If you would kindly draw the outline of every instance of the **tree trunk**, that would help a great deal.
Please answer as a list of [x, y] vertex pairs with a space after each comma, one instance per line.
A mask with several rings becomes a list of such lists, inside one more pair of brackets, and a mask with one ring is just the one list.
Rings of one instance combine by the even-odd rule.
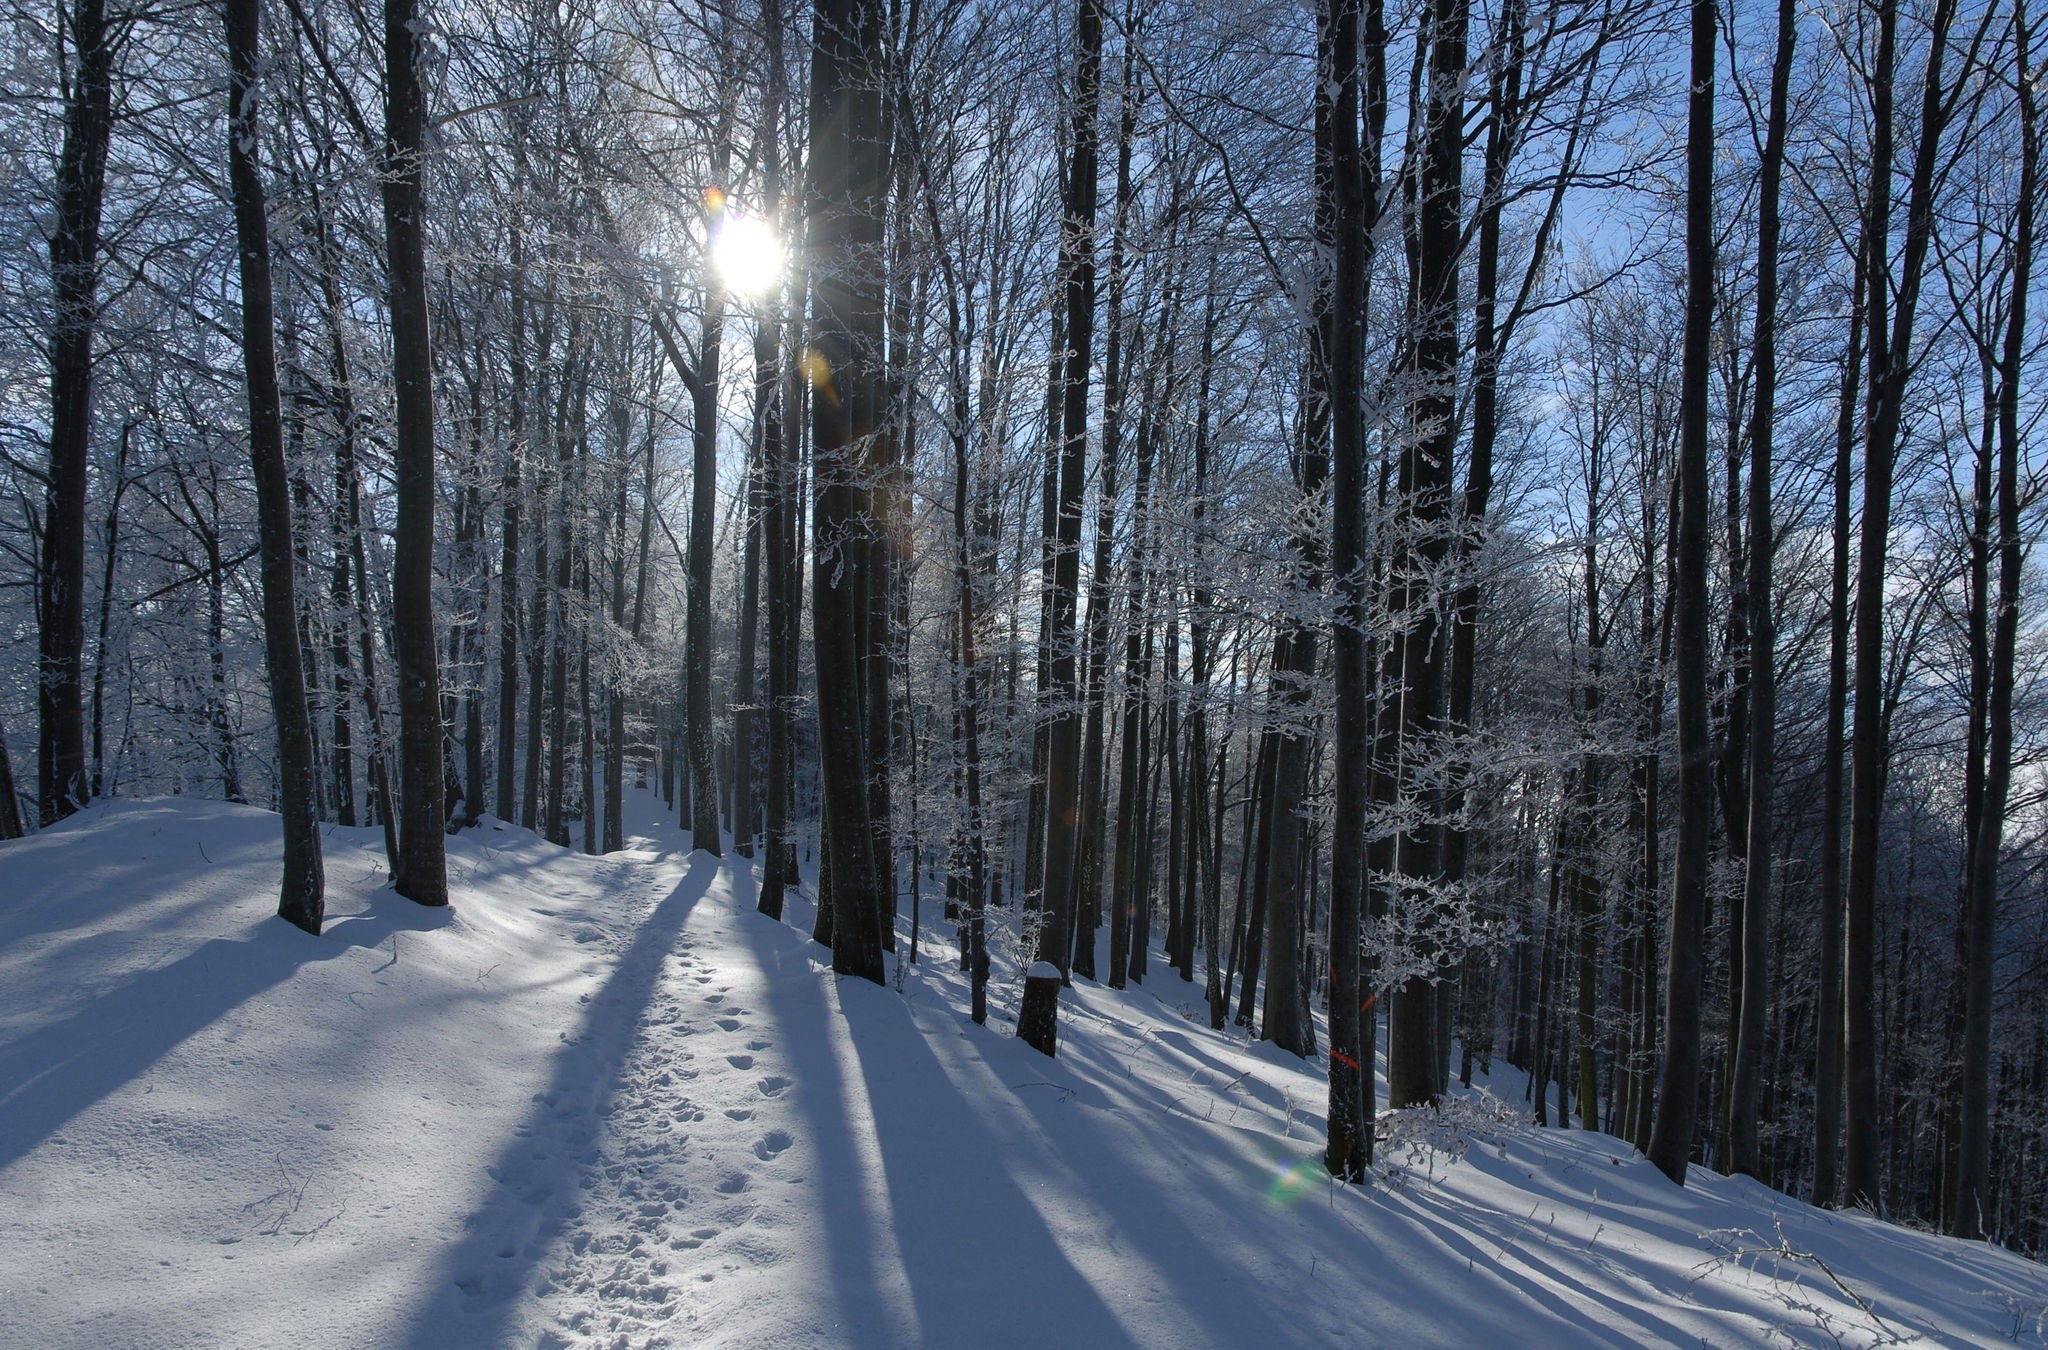
[[1064, 983], [1070, 972], [1078, 838], [1081, 734], [1076, 631], [1079, 553], [1086, 461], [1090, 370], [1095, 309], [1094, 239], [1098, 188], [1098, 111], [1105, 11], [1103, 0], [1080, 0], [1077, 34], [1078, 48], [1071, 116], [1071, 145], [1060, 239], [1060, 279], [1065, 290], [1066, 340], [1052, 582], [1045, 596], [1049, 657], [1047, 686], [1054, 709], [1047, 736], [1043, 892], [1038, 958], [1058, 965]]
[[1674, 1182], [1683, 1185], [1690, 1158], [1700, 1082], [1700, 996], [1713, 793], [1712, 749], [1707, 706], [1707, 525], [1708, 391], [1715, 258], [1712, 222], [1716, 8], [1712, 0], [1693, 0], [1690, 19], [1691, 65], [1688, 116], [1686, 217], [1687, 287], [1680, 398], [1681, 433], [1674, 599], [1679, 795], [1665, 997], [1666, 1051], [1660, 1074], [1648, 1157]]
[[[547, 654], [551, 639], [554, 583], [550, 569], [548, 527], [548, 479], [545, 460], [541, 460], [542, 481], [536, 494], [531, 599], [526, 629], [527, 735], [523, 759], [520, 825], [529, 830], [541, 827], [540, 800], [543, 760], [547, 739], [544, 722], [547, 709]], [[547, 352], [543, 346], [540, 363], [545, 367]], [[555, 510], [566, 509], [558, 501]]]
[[880, 867], [873, 854], [860, 629], [872, 578], [867, 538], [875, 504], [867, 465], [859, 459], [877, 428], [884, 319], [880, 278], [873, 273], [881, 242], [886, 171], [880, 96], [868, 72], [879, 64], [883, 25], [877, 0], [815, 0], [807, 215], [815, 297], [806, 373], [810, 378], [814, 466], [813, 604], [824, 822], [830, 849], [833, 966], [835, 971], [883, 982]]
[[69, 17], [69, 35], [78, 57], [65, 110], [65, 128], [56, 181], [56, 220], [50, 243], [54, 314], [50, 344], [52, 408], [39, 586], [39, 816], [45, 827], [70, 814], [88, 801], [83, 724], [82, 653], [85, 580], [85, 515], [88, 486], [92, 358], [105, 171], [112, 126], [112, 74], [116, 37], [106, 18], [103, 0], [77, 0]]
[[444, 740], [433, 610], [434, 427], [431, 343], [424, 264], [423, 178], [426, 97], [419, 78], [419, 19], [416, 0], [384, 0], [386, 135], [382, 184], [396, 396], [394, 465], [397, 487], [392, 613], [400, 699], [400, 864], [394, 888], [419, 904], [436, 906], [448, 903], [442, 812]]
[[1838, 399], [1834, 469], [1828, 673], [1819, 872], [1818, 965], [1814, 1126], [1815, 1138], [1813, 1204], [1832, 1208], [1837, 1197], [1841, 1127], [1844, 1037], [1842, 857], [1850, 626], [1849, 573], [1853, 463], [1867, 291], [1867, 249], [1860, 241], [1856, 251], [1848, 347], [1843, 359]]
[[260, 72], [260, 0], [227, 0], [224, 13], [229, 62], [229, 163], [241, 281], [243, 345], [252, 469], [256, 485], [266, 663], [278, 744], [278, 783], [283, 832], [283, 867], [278, 915], [317, 936], [324, 913], [324, 875], [317, 810], [318, 772], [298, 637], [290, 490], [283, 445], [281, 403], [276, 366], [272, 289], [265, 194], [257, 161]]
[[[768, 678], [763, 879], [758, 905], [763, 913], [780, 920], [785, 889], [796, 880], [787, 866], [793, 855], [788, 835], [791, 706], [795, 698], [796, 617], [800, 596], [790, 593], [795, 564], [792, 537], [795, 508], [793, 479], [786, 442], [781, 360], [783, 299], [779, 289], [773, 289], [758, 303], [754, 338], [755, 394], [761, 429], [761, 460], [765, 499], [762, 530], [767, 576], [767, 650]], [[782, 208], [781, 121], [786, 94], [781, 0], [762, 0], [761, 20], [767, 46], [767, 84], [758, 133], [762, 159], [764, 213], [771, 221], [779, 218]]]
[[733, 714], [732, 832], [736, 854], [749, 858], [754, 857], [754, 789], [753, 785], [755, 672], [759, 610], [763, 503], [764, 493], [758, 444], [759, 430], [757, 426], [757, 447], [745, 479], [745, 519], [742, 569], [743, 573]]
[[2023, 554], [2020, 513], [2020, 458], [2019, 387], [2026, 350], [2026, 315], [2034, 239], [2039, 152], [2038, 122], [2025, 7], [2021, 2], [2014, 12], [2017, 95], [2021, 112], [2021, 172], [2016, 221], [2011, 242], [2011, 286], [1996, 397], [1999, 449], [1997, 492], [1999, 584], [1992, 642], [1984, 797], [1969, 864], [1964, 963], [1964, 1017], [1956, 1193], [1949, 1224], [1960, 1237], [1979, 1238], [1990, 1234], [1991, 1175], [1990, 1080], [1999, 855], [2012, 768], [2015, 659]]
[[686, 610], [686, 665], [687, 739], [690, 780], [692, 848], [718, 856], [721, 851], [711, 695], [712, 631], [711, 602], [717, 473], [718, 385], [724, 306], [723, 292], [715, 278], [706, 281], [693, 414], [693, 471]]
[[[1882, 0], [1879, 11], [1879, 48], [1873, 75], [1873, 145], [1865, 245], [1868, 252], [1869, 372], [1865, 420], [1865, 471], [1855, 615], [1855, 715], [1851, 737], [1850, 836], [1845, 904], [1845, 1069], [1847, 1136], [1845, 1183], [1847, 1201], [1881, 1213], [1884, 1207], [1877, 1071], [1880, 1052], [1875, 981], [1875, 894], [1888, 754], [1883, 633], [1886, 564], [1893, 479], [1921, 275], [1932, 234], [1936, 159], [1946, 113], [1942, 66], [1955, 0], [1936, 0], [1923, 82], [1920, 135], [1912, 171], [1901, 269], [1895, 280], [1888, 259], [1893, 144], [1892, 89], [1897, 20], [1897, 0]], [[1886, 319], [1886, 293], [1897, 296]]]
[[130, 482], [127, 472], [130, 445], [134, 423], [129, 419], [123, 423], [117, 446], [114, 483], [104, 520], [104, 550], [95, 647], [92, 698], [92, 734], [90, 792], [95, 799], [105, 794], [104, 711], [105, 671], [114, 598], [121, 500]]
[[18, 794], [9, 753], [6, 742], [4, 728], [0, 728], [0, 841], [22, 838], [24, 832]]
[[[526, 323], [523, 233], [515, 212], [510, 217], [510, 329], [508, 337], [510, 375], [509, 426], [501, 484], [501, 560], [499, 570], [499, 608], [498, 695], [495, 767], [495, 813], [504, 824], [514, 821], [514, 768], [518, 749], [517, 728], [520, 640], [519, 570], [521, 565], [522, 463], [525, 456], [525, 414], [527, 402]], [[537, 727], [529, 725], [529, 736], [537, 736]]]
[[[1452, 464], [1458, 438], [1457, 402], [1459, 257], [1462, 249], [1462, 157], [1469, 9], [1466, 0], [1431, 0], [1429, 14], [1428, 115], [1421, 133], [1418, 181], [1415, 368], [1418, 391], [1410, 411], [1414, 430], [1401, 455], [1399, 516], [1404, 556], [1395, 567], [1390, 605], [1398, 627], [1402, 794], [1424, 818], [1397, 837], [1395, 866], [1410, 930], [1431, 935], [1441, 921], [1415, 912], [1435, 909], [1430, 883], [1437, 877], [1441, 854], [1435, 793], [1418, 782], [1419, 762], [1435, 757], [1444, 731], [1444, 657], [1435, 581], [1448, 554]], [[1394, 988], [1389, 1002], [1389, 1100], [1395, 1109], [1438, 1101], [1440, 1094], [1432, 977], [1411, 974]], [[1427, 936], [1417, 959], [1435, 960], [1434, 938]]]
[[[1096, 932], [1100, 919], [1104, 843], [1107, 836], [1105, 724], [1110, 663], [1112, 550], [1124, 414], [1124, 306], [1127, 280], [1126, 243], [1133, 198], [1132, 153], [1137, 107], [1134, 49], [1127, 46], [1120, 94], [1116, 149], [1117, 154], [1105, 332], [1101, 444], [1094, 554], [1089, 587], [1085, 690], [1087, 703], [1081, 786], [1081, 827], [1073, 969], [1085, 978], [1094, 978]], [[1122, 988], [1124, 972], [1117, 968], [1113, 936], [1111, 984]], [[1114, 934], [1118, 914], [1113, 904], [1111, 921]]]
[[1778, 298], [1779, 201], [1797, 17], [1795, 0], [1781, 0], [1759, 195], [1758, 264], [1748, 519], [1750, 571], [1748, 581], [1750, 664], [1749, 689], [1751, 724], [1747, 792], [1748, 849], [1743, 897], [1743, 977], [1728, 1116], [1731, 1170], [1762, 1178], [1759, 1129], [1769, 984], [1767, 938], [1773, 854], [1772, 798], [1775, 772], [1775, 632], [1772, 606], [1775, 541], [1771, 484], [1776, 381], [1776, 313]]

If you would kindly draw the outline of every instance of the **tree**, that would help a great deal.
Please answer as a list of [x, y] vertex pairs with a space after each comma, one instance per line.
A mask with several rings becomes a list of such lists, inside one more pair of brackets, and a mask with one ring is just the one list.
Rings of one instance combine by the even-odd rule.
[[1777, 367], [1778, 256], [1780, 239], [1780, 186], [1784, 160], [1791, 70], [1796, 42], [1797, 16], [1793, 0], [1780, 0], [1759, 190], [1756, 307], [1750, 432], [1748, 625], [1750, 650], [1749, 694], [1751, 722], [1747, 786], [1748, 840], [1743, 897], [1743, 980], [1729, 1110], [1732, 1169], [1754, 1177], [1761, 1173], [1758, 1131], [1769, 995], [1767, 932], [1773, 865], [1773, 793], [1775, 785], [1776, 663], [1773, 560], [1776, 546], [1771, 483]]
[[[1388, 699], [1398, 686], [1401, 782], [1405, 797], [1427, 817], [1435, 813], [1422, 764], [1443, 751], [1444, 669], [1442, 622], [1433, 580], [1448, 554], [1453, 464], [1459, 431], [1456, 414], [1459, 361], [1459, 266], [1463, 245], [1462, 159], [1469, 8], [1465, 0], [1432, 0], [1425, 21], [1428, 38], [1427, 104], [1418, 139], [1413, 236], [1413, 365], [1415, 393], [1399, 466], [1397, 531], [1401, 555], [1390, 576], [1389, 606], [1399, 636], [1387, 663], [1393, 678], [1381, 692]], [[1401, 830], [1395, 842], [1395, 870], [1409, 924], [1425, 938], [1410, 965], [1429, 964], [1430, 974], [1411, 973], [1393, 985], [1388, 1002], [1389, 1105], [1397, 1109], [1436, 1101], [1441, 1097], [1434, 935], [1442, 925], [1426, 913], [1441, 860], [1438, 824], [1432, 818]]]
[[1713, 304], [1714, 240], [1712, 225], [1714, 76], [1717, 17], [1714, 0], [1693, 0], [1690, 23], [1691, 54], [1685, 192], [1687, 283], [1683, 354], [1674, 609], [1679, 778], [1679, 797], [1665, 991], [1666, 1047], [1658, 1083], [1648, 1158], [1674, 1182], [1683, 1185], [1692, 1149], [1700, 1075], [1699, 1014], [1713, 786], [1706, 683], [1707, 569], [1706, 551], [1709, 345]]
[[309, 933], [319, 934], [324, 908], [324, 877], [317, 812], [317, 763], [305, 694], [294, 587], [293, 527], [277, 373], [266, 199], [259, 166], [260, 0], [226, 0], [225, 23], [230, 66], [228, 143], [242, 295], [243, 352], [249, 411], [250, 458], [256, 482], [261, 557], [266, 666], [277, 733], [284, 862], [279, 915]]
[[383, 202], [396, 391], [395, 451], [398, 503], [392, 583], [392, 619], [400, 704], [399, 868], [393, 882], [399, 893], [429, 907], [448, 904], [444, 836], [444, 732], [433, 605], [435, 461], [433, 370], [424, 260], [425, 93], [420, 80], [421, 26], [416, 0], [387, 0], [384, 7], [385, 111]]
[[[2012, 774], [2014, 677], [2023, 558], [2019, 489], [2021, 450], [2019, 392], [2025, 358], [2027, 300], [2032, 271], [2040, 151], [2039, 119], [2026, 6], [2019, 0], [2012, 17], [2015, 64], [2012, 81], [2019, 109], [2020, 170], [2008, 261], [2010, 290], [1993, 394], [1998, 445], [1996, 495], [1998, 586], [1990, 657], [1983, 798], [1968, 859], [1963, 968], [1965, 994], [1956, 1190], [1949, 1224], [1958, 1235], [1975, 1239], [1991, 1232], [1991, 1042], [2001, 849]], [[1980, 509], [1988, 507], [1988, 473], [1979, 470]], [[1988, 587], [1979, 583], [1977, 604], [1984, 605]]]
[[[711, 609], [714, 513], [717, 479], [718, 394], [725, 301], [723, 286], [712, 268], [706, 273], [693, 408], [693, 471], [689, 543], [686, 636], [687, 743], [691, 785], [689, 805], [693, 848], [719, 856], [721, 849], [711, 689], [712, 644]], [[729, 114], [722, 121], [710, 168], [714, 183], [723, 182], [730, 166]], [[723, 196], [710, 207], [707, 229], [714, 234], [722, 226]]]
[[107, 156], [112, 134], [112, 87], [119, 32], [105, 14], [104, 0], [75, 0], [68, 22], [77, 64], [71, 80], [56, 182], [57, 210], [49, 247], [54, 309], [49, 345], [52, 405], [38, 597], [40, 616], [38, 811], [42, 825], [52, 824], [80, 808], [90, 796], [85, 774], [82, 679], [85, 525], [92, 402], [93, 346]]
[[[1318, 158], [1318, 215], [1325, 220], [1333, 259], [1329, 305], [1318, 319], [1317, 338], [1326, 367], [1331, 426], [1331, 575], [1338, 602], [1333, 622], [1334, 744], [1334, 810], [1329, 911], [1331, 968], [1328, 1138], [1324, 1163], [1332, 1175], [1360, 1184], [1373, 1157], [1372, 1019], [1365, 1012], [1360, 950], [1365, 887], [1363, 830], [1350, 823], [1363, 821], [1368, 804], [1369, 714], [1365, 625], [1368, 581], [1364, 534], [1363, 324], [1369, 271], [1370, 205], [1377, 195], [1379, 143], [1385, 120], [1385, 34], [1379, 1], [1327, 0], [1319, 8], [1317, 129], [1327, 148]], [[1364, 114], [1364, 148], [1359, 141], [1361, 102]]]
[[817, 0], [814, 10], [806, 203], [813, 303], [805, 372], [810, 388], [814, 491], [813, 603], [824, 826], [830, 856], [833, 966], [836, 972], [884, 981], [880, 921], [884, 908], [869, 805], [869, 774], [863, 688], [850, 674], [862, 668], [861, 627], [872, 577], [865, 532], [872, 526], [874, 499], [868, 456], [879, 425], [879, 378], [884, 318], [878, 267], [886, 176], [879, 85], [882, 21], [877, 0]]
[[1079, 841], [1081, 717], [1079, 702], [1077, 606], [1095, 302], [1094, 237], [1098, 189], [1099, 100], [1104, 20], [1102, 0], [1080, 0], [1077, 22], [1077, 49], [1070, 118], [1070, 150], [1064, 190], [1059, 275], [1065, 293], [1064, 364], [1061, 381], [1051, 578], [1045, 594], [1049, 721], [1047, 738], [1043, 914], [1038, 957], [1059, 967], [1063, 982], [1070, 974]]
[[1896, 277], [1889, 260], [1893, 158], [1893, 93], [1898, 17], [1897, 0], [1880, 0], [1877, 54], [1872, 74], [1872, 147], [1864, 242], [1867, 250], [1869, 371], [1864, 416], [1864, 492], [1856, 586], [1854, 720], [1851, 736], [1850, 831], [1845, 906], [1845, 1036], [1846, 1116], [1845, 1190], [1848, 1203], [1883, 1212], [1882, 1166], [1877, 1077], [1878, 1039], [1875, 977], [1875, 891], [1888, 759], [1884, 637], [1885, 580], [1895, 466], [1918, 300], [1933, 224], [1936, 167], [1942, 131], [1956, 104], [1943, 87], [1942, 71], [1955, 0], [1936, 0], [1923, 78], [1918, 144], [1911, 171], [1903, 256]]

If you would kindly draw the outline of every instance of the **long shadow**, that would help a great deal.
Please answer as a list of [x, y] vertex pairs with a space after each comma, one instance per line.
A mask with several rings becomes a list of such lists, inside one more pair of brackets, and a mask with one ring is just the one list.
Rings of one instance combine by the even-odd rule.
[[[1112, 1348], [1136, 1344], [1090, 1282], [1078, 1271], [1008, 1168], [1005, 1150], [929, 1048], [900, 997], [850, 980], [841, 982], [842, 1014], [815, 996], [800, 935], [758, 915], [748, 915], [742, 927], [768, 979], [764, 989], [798, 1083], [792, 1107], [808, 1117], [823, 1185], [820, 1189], [837, 1313], [850, 1344], [904, 1344], [906, 1331], [884, 1305], [870, 1239], [878, 1228], [895, 1239], [918, 1327], [912, 1345], [1042, 1345], [1045, 1328], [1027, 1309], [1058, 1308], [1058, 1325], [1084, 1346]], [[863, 1175], [863, 1143], [882, 1170], [889, 1212], [874, 1213], [861, 1197], [878, 1191], [848, 1180]], [[853, 1092], [863, 1092], [873, 1117], [871, 1138], [858, 1139], [869, 1128], [837, 1107]], [[862, 1081], [846, 1083], [832, 1045], [842, 1037], [851, 1041]], [[806, 967], [802, 980], [777, 978], [777, 972], [800, 960]], [[946, 1177], [973, 1181], [965, 1191], [941, 1184]]]
[[506, 1344], [510, 1320], [549, 1244], [578, 1201], [578, 1173], [588, 1160], [605, 1107], [617, 1090], [619, 1073], [689, 915], [718, 872], [718, 859], [701, 852], [691, 854], [685, 875], [639, 927], [602, 988], [590, 996], [582, 1028], [555, 1055], [547, 1089], [535, 1095], [533, 1108], [502, 1144], [488, 1173], [494, 1183], [491, 1194], [465, 1222], [469, 1232], [444, 1254], [425, 1301], [402, 1343], [423, 1350]]
[[[0, 843], [0, 941], [12, 946], [30, 938], [71, 933], [118, 921], [139, 897], [150, 897], [149, 924], [168, 928], [196, 911], [219, 908], [223, 899], [217, 889], [198, 884], [184, 902], [165, 903], [159, 897], [167, 877], [182, 883], [204, 882], [210, 872], [257, 863], [274, 875], [278, 856], [278, 817], [273, 813], [218, 803], [110, 801], [97, 801], [62, 822], [17, 840]], [[221, 814], [202, 814], [211, 807]]]
[[[1424, 1196], [1387, 1195], [1382, 1202], [1413, 1225], [1417, 1243], [1435, 1242], [1451, 1260], [1463, 1259], [1471, 1270], [1485, 1269], [1511, 1300], [1484, 1309], [1472, 1300], [1461, 1310], [1465, 1316], [1491, 1316], [1502, 1339], [1518, 1331], [1524, 1338], [1537, 1332], [1530, 1315], [1545, 1315], [1576, 1344], [1638, 1345], [1654, 1342], [1682, 1345], [1699, 1334], [1657, 1315], [1655, 1306], [1632, 1296], [1620, 1285], [1626, 1268], [1585, 1247], [1569, 1249], [1560, 1260], [1544, 1228], [1498, 1232], [1512, 1222], [1503, 1212], [1435, 1190]], [[1605, 1288], [1593, 1282], [1593, 1267], [1612, 1275], [1613, 1284]], [[1534, 1279], [1510, 1274], [1510, 1264], [1538, 1274]], [[1568, 1295], [1584, 1300], [1585, 1306], [1575, 1305]], [[1703, 1306], [1696, 1310], [1712, 1315], [1713, 1309]], [[1501, 1244], [1488, 1252], [1488, 1243]]]
[[[1189, 1192], [1231, 1186], [1234, 1179], [1198, 1153], [1180, 1160], [1190, 1167], [1208, 1163], [1209, 1173], [1189, 1171], [1183, 1187], [1165, 1195], [1120, 1183], [1119, 1140], [1109, 1131], [1090, 1128], [1068, 1099], [1031, 1098], [1026, 1105], [1060, 1149], [1062, 1161], [1096, 1184], [1089, 1196], [1121, 1243], [1143, 1256], [1168, 1284], [1163, 1300], [1184, 1309], [1197, 1325], [1220, 1341], [1263, 1327], [1272, 1344], [1321, 1344], [1337, 1333], [1319, 1328], [1307, 1305], [1319, 1296], [1312, 1276], [1297, 1290], [1210, 1255], [1215, 1242], [1182, 1202]], [[1626, 1300], [1553, 1262], [1562, 1286], [1582, 1293], [1592, 1308], [1581, 1308], [1559, 1293], [1521, 1291], [1515, 1281], [1502, 1279], [1504, 1300], [1498, 1307], [1451, 1310], [1436, 1306], [1441, 1287], [1417, 1282], [1390, 1268], [1386, 1280], [1344, 1281], [1346, 1304], [1316, 1310], [1367, 1344], [1375, 1327], [1439, 1326], [1445, 1343], [1506, 1343], [1545, 1331], [1571, 1343], [1633, 1344], [1645, 1330], [1680, 1344], [1688, 1338], [1674, 1326], [1627, 1304]], [[1355, 1249], [1355, 1233], [1340, 1230], [1337, 1212], [1305, 1205], [1294, 1211], [1297, 1242], [1324, 1255]], [[1438, 1243], [1448, 1258], [1485, 1261], [1487, 1257], [1469, 1232], [1416, 1210], [1402, 1213], [1418, 1241]], [[1221, 1071], [1223, 1064], [1203, 1052], [1198, 1035], [1169, 1031], [1157, 1036], [1171, 1056]], [[1108, 1081], [1130, 1098], [1112, 1109], [1144, 1111], [1139, 1096], [1162, 1089], [1141, 1079]], [[1101, 1066], [1056, 1061], [1045, 1069], [1049, 1078], [1102, 1073]]]
[[135, 1079], [174, 1048], [243, 1003], [288, 980], [300, 967], [331, 959], [350, 949], [377, 946], [396, 933], [440, 929], [453, 920], [448, 909], [425, 909], [392, 895], [380, 895], [371, 911], [338, 921], [316, 939], [276, 919], [266, 919], [245, 939], [213, 938], [166, 966], [146, 971], [85, 1003], [74, 1012], [0, 1048], [0, 1169], [19, 1160], [83, 1111]]

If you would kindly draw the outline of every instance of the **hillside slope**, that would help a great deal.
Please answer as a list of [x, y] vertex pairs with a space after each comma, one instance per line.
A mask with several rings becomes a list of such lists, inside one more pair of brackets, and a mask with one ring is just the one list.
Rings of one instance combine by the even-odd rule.
[[888, 989], [834, 979], [800, 902], [781, 926], [755, 914], [752, 871], [688, 852], [647, 794], [633, 794], [627, 852], [590, 860], [496, 825], [451, 839], [452, 911], [422, 911], [387, 890], [374, 831], [329, 830], [330, 922], [315, 940], [270, 917], [277, 867], [276, 818], [254, 809], [183, 800], [103, 804], [0, 855], [0, 1345], [1212, 1346], [2040, 1344], [2048, 1272], [2010, 1254], [1808, 1207], [1756, 1184], [1701, 1174], [1681, 1192], [1617, 1140], [1523, 1124], [1518, 1083], [1459, 1101], [1447, 1119], [1388, 1119], [1383, 1176], [1364, 1189], [1333, 1186], [1320, 1170], [1322, 1069], [1205, 1025], [1197, 990], [1166, 970], [1128, 994], [1082, 985], [1063, 1003], [1059, 1059], [1046, 1061], [1010, 1036], [1017, 982], [998, 983], [990, 1027], [972, 1027], [951, 946], [927, 907], [924, 960]]

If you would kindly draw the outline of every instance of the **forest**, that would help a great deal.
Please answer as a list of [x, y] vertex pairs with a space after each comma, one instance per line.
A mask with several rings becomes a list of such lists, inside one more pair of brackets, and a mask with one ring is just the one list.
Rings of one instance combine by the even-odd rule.
[[2048, 1243], [2048, 630], [2037, 616], [2048, 329], [2034, 266], [2047, 51], [2025, 0], [1058, 0], [504, 0], [68, 0], [7, 8], [0, 195], [0, 839], [24, 839], [106, 799], [217, 798], [279, 813], [281, 918], [320, 934], [329, 827], [380, 828], [390, 885], [421, 907], [449, 904], [451, 840], [495, 821], [591, 856], [621, 851], [630, 790], [657, 792], [696, 850], [752, 861], [763, 914], [814, 895], [808, 938], [839, 975], [885, 984], [918, 961], [957, 966], [972, 1022], [1021, 989], [1017, 1036], [1057, 1058], [1079, 988], [1186, 982], [1208, 1018], [1328, 1069], [1323, 1166], [1340, 1182], [1369, 1183], [1387, 1119], [1512, 1064], [1540, 1126], [1606, 1132], [1680, 1184], [1701, 1168], [2039, 1257]]

